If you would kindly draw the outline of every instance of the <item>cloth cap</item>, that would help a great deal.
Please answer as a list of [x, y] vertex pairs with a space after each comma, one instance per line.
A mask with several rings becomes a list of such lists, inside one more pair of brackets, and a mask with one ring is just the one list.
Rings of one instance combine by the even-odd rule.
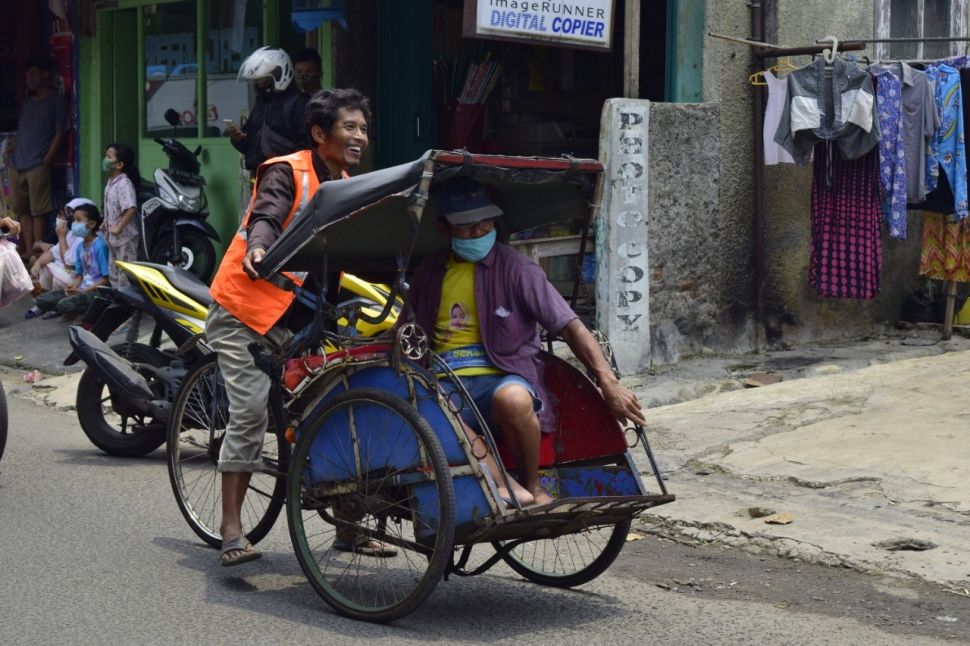
[[66, 203], [65, 207], [68, 209], [74, 210], [81, 206], [85, 205], [96, 206], [94, 202], [87, 198], [79, 197], [73, 199]]
[[450, 223], [454, 225], [465, 225], [501, 216], [503, 211], [490, 200], [488, 193], [484, 186], [477, 182], [463, 178], [458, 178], [442, 185], [435, 194], [442, 216]]

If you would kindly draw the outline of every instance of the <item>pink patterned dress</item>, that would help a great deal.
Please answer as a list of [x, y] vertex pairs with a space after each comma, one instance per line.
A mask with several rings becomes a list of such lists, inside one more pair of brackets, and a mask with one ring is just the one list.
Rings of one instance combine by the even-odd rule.
[[874, 150], [858, 160], [846, 161], [835, 146], [820, 143], [815, 147], [811, 213], [812, 231], [809, 283], [821, 297], [871, 299], [879, 295], [882, 253], [881, 246], [881, 226], [882, 218], [878, 150]]

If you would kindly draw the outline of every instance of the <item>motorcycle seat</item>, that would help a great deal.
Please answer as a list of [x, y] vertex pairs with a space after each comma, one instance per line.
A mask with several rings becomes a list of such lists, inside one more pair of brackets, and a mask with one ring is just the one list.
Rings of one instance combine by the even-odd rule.
[[194, 274], [182, 269], [165, 265], [150, 263], [144, 263], [153, 267], [162, 272], [171, 284], [179, 291], [185, 294], [203, 306], [208, 307], [214, 302], [209, 291], [209, 287]]

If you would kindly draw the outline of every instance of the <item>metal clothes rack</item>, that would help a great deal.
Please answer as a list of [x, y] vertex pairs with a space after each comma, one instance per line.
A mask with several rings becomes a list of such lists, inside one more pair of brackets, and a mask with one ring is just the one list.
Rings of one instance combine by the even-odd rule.
[[[756, 312], [757, 351], [761, 351], [766, 340], [764, 291], [766, 285], [765, 248], [764, 191], [763, 183], [764, 167], [763, 134], [765, 102], [763, 86], [754, 85], [753, 137], [754, 149], [753, 177], [755, 186], [753, 219], [754, 237], [754, 281]], [[764, 12], [760, 1], [748, 3], [751, 10], [751, 38], [744, 39], [708, 32], [708, 36], [724, 40], [746, 44], [753, 48], [752, 73], [763, 70], [765, 59], [789, 56], [820, 54], [834, 46], [830, 41], [816, 41], [813, 45], [789, 47], [763, 42], [764, 26]], [[877, 43], [912, 42], [970, 42], [970, 37], [902, 37], [898, 38], [861, 38], [838, 42], [838, 52], [866, 50], [868, 44]], [[950, 340], [952, 333], [956, 291], [955, 281], [945, 281], [946, 309], [942, 340]]]

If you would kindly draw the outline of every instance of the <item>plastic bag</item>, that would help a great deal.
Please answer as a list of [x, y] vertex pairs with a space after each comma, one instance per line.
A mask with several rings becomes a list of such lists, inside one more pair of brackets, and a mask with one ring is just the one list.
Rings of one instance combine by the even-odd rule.
[[14, 244], [5, 240], [0, 240], [0, 307], [6, 307], [32, 291], [33, 285], [31, 278], [20, 257]]

